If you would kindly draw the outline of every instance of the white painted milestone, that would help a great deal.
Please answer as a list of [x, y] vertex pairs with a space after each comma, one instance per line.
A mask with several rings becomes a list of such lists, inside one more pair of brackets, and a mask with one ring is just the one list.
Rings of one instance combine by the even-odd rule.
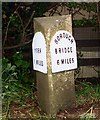
[[33, 61], [33, 70], [35, 70], [39, 71], [43, 73], [47, 73], [47, 68], [46, 53], [46, 47], [44, 35], [40, 32], [36, 32], [33, 38], [32, 47]]
[[52, 38], [50, 45], [51, 62], [52, 66], [52, 72], [54, 73], [62, 71], [76, 69], [77, 67], [77, 58], [76, 47], [76, 43], [73, 36], [72, 35], [72, 34], [67, 31], [63, 30], [60, 30], [56, 32]]

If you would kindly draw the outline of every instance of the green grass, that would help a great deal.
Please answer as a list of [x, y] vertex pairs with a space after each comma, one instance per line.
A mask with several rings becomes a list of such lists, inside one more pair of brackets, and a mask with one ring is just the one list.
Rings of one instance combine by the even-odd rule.
[[85, 82], [87, 81], [83, 82], [79, 82], [78, 86], [77, 84], [76, 87], [76, 99], [77, 105], [81, 105], [85, 104], [83, 105], [87, 104], [91, 106], [89, 110], [86, 111], [86, 112], [81, 115], [80, 116], [80, 120], [96, 120], [96, 117], [94, 113], [93, 114], [93, 109], [95, 106], [97, 102], [97, 105], [100, 101], [100, 84], [93, 84], [89, 82]]
[[[95, 85], [89, 82], [81, 82], [77, 85], [76, 86], [76, 105], [82, 105], [86, 103], [90, 104], [93, 106], [85, 113], [81, 115], [80, 116], [80, 120], [95, 120], [95, 117], [92, 111], [93, 111], [93, 107], [95, 104], [95, 103], [99, 101], [100, 97], [100, 85], [98, 84]], [[26, 105], [26, 107], [29, 105], [24, 103], [24, 102], [29, 96], [32, 100], [32, 96], [33, 92], [32, 89], [27, 88], [26, 86], [26, 88], [20, 84], [16, 83], [18, 81], [14, 82], [16, 81], [10, 81], [9, 83], [9, 87], [5, 86], [6, 88], [4, 89], [8, 91], [5, 91], [5, 95], [6, 95], [4, 100], [3, 101], [3, 118], [6, 119], [11, 117], [10, 108], [12, 101], [19, 103], [17, 104], [22, 104], [21, 108], [22, 107], [24, 106], [22, 105]], [[34, 119], [34, 117], [38, 120], [46, 119], [47, 120], [51, 120], [56, 119], [56, 116], [52, 117], [54, 116], [48, 116], [40, 111], [38, 110], [34, 110], [37, 108], [34, 108], [34, 109], [30, 111], [30, 113]], [[34, 94], [33, 96], [33, 101], [36, 100]], [[10, 89], [7, 88], [11, 87], [10, 88]], [[33, 103], [34, 105], [34, 102]]]
[[33, 92], [35, 88], [33, 87], [35, 87], [33, 79], [31, 75], [29, 67], [29, 63], [23, 59], [23, 57], [21, 53], [15, 53], [13, 57], [12, 62], [9, 60], [5, 58], [2, 59], [2, 71], [1, 76], [2, 74], [2, 94], [0, 94], [1, 97], [3, 102], [2, 103], [3, 107], [2, 111], [3, 113], [3, 117], [4, 119], [9, 118], [10, 112], [10, 107], [12, 102], [17, 102], [19, 104], [23, 105], [25, 100], [28, 98], [34, 99]]
[[100, 84], [97, 84], [95, 85], [89, 82], [81, 82], [77, 85], [76, 86], [76, 93], [77, 103], [82, 104], [84, 104], [86, 102], [92, 103], [93, 102], [98, 102], [100, 98]]

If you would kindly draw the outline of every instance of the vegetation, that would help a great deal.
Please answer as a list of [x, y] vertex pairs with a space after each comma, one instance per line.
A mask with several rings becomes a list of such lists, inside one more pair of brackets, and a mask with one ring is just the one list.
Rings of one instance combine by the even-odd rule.
[[100, 97], [100, 85], [99, 84], [93, 85], [93, 84], [89, 82], [83, 82], [85, 81], [79, 83], [81, 84], [77, 85], [79, 86], [75, 88], [78, 90], [76, 90], [78, 105], [79, 103], [82, 104], [86, 101], [92, 103], [96, 102], [94, 101], [99, 101]]
[[98, 84], [93, 84], [89, 82], [84, 81], [82, 82], [79, 81], [79, 83], [76, 88], [77, 89], [76, 92], [77, 103], [78, 105], [81, 104], [79, 105], [86, 104], [87, 103], [91, 105], [91, 107], [84, 113], [80, 115], [80, 120], [88, 120], [92, 119], [93, 120], [97, 119], [95, 113], [94, 114], [93, 110], [96, 106], [98, 102], [99, 104], [100, 100], [100, 84], [96, 83]]
[[[73, 2], [69, 3], [65, 2], [59, 3], [52, 3], [47, 2], [37, 3], [24, 3], [6, 2], [2, 4], [2, 13], [3, 21], [2, 25], [3, 39], [3, 49], [6, 50], [12, 49], [19, 48], [26, 45], [30, 43], [34, 33], [33, 32], [33, 18], [36, 17], [42, 17], [47, 15], [44, 13], [48, 12], [49, 14], [49, 16], [53, 16], [54, 14], [58, 15], [62, 15], [63, 14], [62, 11], [64, 11], [65, 7], [69, 12], [69, 14], [72, 14], [73, 20], [73, 26], [78, 26], [76, 27], [85, 26], [93, 26], [97, 27], [100, 26], [99, 24], [100, 18], [99, 11], [100, 13], [99, 5], [100, 3], [79, 3]], [[74, 16], [77, 14], [82, 16], [82, 19], [78, 20], [74, 20]], [[83, 10], [84, 10], [88, 12], [88, 17], [86, 18], [84, 14], [80, 11]], [[59, 11], [58, 9], [59, 7]]]
[[35, 88], [34, 82], [31, 75], [29, 67], [29, 63], [27, 61], [23, 60], [23, 57], [21, 53], [19, 52], [17, 53], [15, 53], [12, 58], [12, 64], [7, 58], [3, 58], [2, 63], [2, 91], [3, 107], [3, 112], [5, 113], [5, 117], [8, 117], [9, 113], [10, 105], [13, 101], [18, 103], [23, 104], [25, 100], [25, 99], [29, 99], [30, 96], [32, 100], [34, 97], [33, 98], [33, 93], [35, 89], [34, 86]]
[[[3, 102], [3, 117], [4, 119], [8, 118], [13, 117], [11, 109], [12, 106], [17, 104], [17, 107], [19, 107], [19, 112], [22, 108], [25, 111], [24, 107], [27, 106], [27, 112], [30, 117], [31, 118], [42, 119], [40, 118], [55, 119], [55, 117], [50, 117], [43, 113], [37, 105], [35, 106], [36, 102], [35, 89], [36, 91], [35, 79], [31, 70], [31, 65], [32, 63], [30, 59], [26, 61], [24, 56], [23, 51], [26, 47], [27, 46], [31, 44], [34, 32], [33, 27], [33, 21], [34, 17], [44, 17], [46, 12], [49, 12], [49, 16], [53, 16], [54, 14], [61, 15], [64, 8], [65, 7], [69, 10], [69, 14], [72, 14], [73, 20], [73, 26], [81, 27], [86, 26], [95, 26], [96, 28], [100, 26], [100, 18], [99, 11], [100, 13], [99, 5], [100, 3], [74, 3], [76, 2], [70, 3], [45, 3], [47, 2], [41, 3], [26, 3], [4, 2], [6, 3], [2, 3], [2, 30], [3, 48], [2, 69], [2, 95], [1, 95]], [[92, 105], [89, 110], [83, 116], [83, 113], [80, 117], [80, 119], [87, 118], [87, 113], [91, 113], [92, 114], [88, 114], [92, 116], [93, 111], [92, 111], [93, 105], [99, 101], [100, 97], [100, 86], [99, 84], [95, 85], [85, 82], [79, 83], [81, 84], [76, 85], [76, 92], [77, 104], [76, 106], [87, 103], [87, 102]], [[89, 12], [89, 16], [93, 11], [94, 15], [93, 16], [86, 19], [82, 13], [81, 14], [81, 10], [85, 10]], [[74, 16], [75, 14], [79, 14], [83, 16], [84, 17], [80, 20], [74, 20]], [[59, 12], [58, 9], [60, 6], [61, 10]], [[59, 115], [56, 117], [61, 118], [63, 116], [59, 117], [58, 117]], [[15, 111], [14, 107], [12, 111]], [[32, 102], [34, 106], [31, 105]], [[78, 72], [75, 73], [78, 74]], [[28, 99], [28, 104], [27, 102]], [[19, 115], [20, 117], [20, 112]]]

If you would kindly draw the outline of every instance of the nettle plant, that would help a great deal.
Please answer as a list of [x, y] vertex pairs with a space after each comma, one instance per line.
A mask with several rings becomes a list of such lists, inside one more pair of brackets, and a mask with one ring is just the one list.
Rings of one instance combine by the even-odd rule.
[[3, 98], [5, 102], [6, 100], [10, 101], [8, 100], [12, 101], [16, 98], [15, 97], [18, 99], [22, 99], [22, 97], [24, 97], [26, 95], [30, 94], [30, 91], [33, 86], [32, 87], [33, 83], [31, 82], [33, 82], [30, 78], [31, 76], [30, 71], [30, 67], [29, 69], [30, 64], [26, 61], [25, 61], [21, 52], [16, 52], [13, 56], [11, 60], [11, 61], [4, 57], [2, 60], [2, 100]]
[[4, 58], [2, 60], [2, 98], [6, 98], [13, 97], [12, 93], [13, 93], [14, 88], [11, 87], [15, 86], [12, 84], [16, 84], [18, 80], [17, 73], [15, 70], [16, 70], [16, 66], [15, 65], [11, 65], [11, 64], [8, 59]]
[[34, 99], [33, 92], [35, 89], [35, 85], [33, 79], [31, 75], [30, 68], [30, 63], [29, 63], [25, 60], [24, 59], [22, 53], [23, 52], [17, 52], [12, 56], [11, 60], [6, 59], [8, 58], [3, 57], [2, 60], [2, 94], [0, 94], [2, 98], [3, 102], [3, 115], [6, 119], [9, 115], [10, 105], [11, 105], [13, 101], [14, 102], [21, 104], [21, 105], [25, 103], [25, 99], [30, 98], [30, 96], [33, 100]]
[[21, 84], [23, 84], [29, 82], [28, 77], [28, 76], [30, 73], [30, 68], [29, 70], [30, 63], [25, 60], [24, 60], [22, 52], [17, 52], [13, 55], [12, 59], [12, 63], [16, 66], [16, 71], [18, 75], [18, 79]]

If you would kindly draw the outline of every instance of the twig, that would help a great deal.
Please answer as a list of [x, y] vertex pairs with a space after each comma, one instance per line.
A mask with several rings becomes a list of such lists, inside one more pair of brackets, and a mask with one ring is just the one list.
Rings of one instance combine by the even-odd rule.
[[11, 101], [8, 101], [7, 107], [6, 118], [8, 118], [10, 106]]
[[93, 111], [93, 107], [95, 106], [93, 106], [83, 114], [86, 115], [88, 112], [89, 114], [89, 110], [91, 115], [92, 115]]
[[77, 13], [83, 16], [86, 16], [81, 12], [80, 11]]
[[22, 38], [20, 42], [22, 43], [26, 41], [25, 40], [24, 38], [26, 29], [30, 23], [34, 15], [35, 11], [34, 10], [28, 22], [24, 28], [23, 31]]
[[56, 4], [56, 5], [50, 12], [49, 16], [53, 16], [57, 9], [59, 5], [60, 4]]
[[8, 50], [21, 47], [28, 44], [32, 42], [32, 40], [31, 40], [27, 42], [26, 42], [22, 44], [23, 43], [20, 44], [8, 47], [5, 47], [2, 49], [7, 50]]
[[95, 117], [93, 113], [93, 109], [94, 105], [84, 113], [81, 115], [79, 116], [83, 118], [84, 118], [88, 116], [88, 119], [91, 118]]
[[100, 27], [100, 17], [99, 6], [99, 2], [96, 3], [97, 9], [97, 15], [99, 27]]
[[96, 70], [94, 66], [91, 67], [98, 73], [100, 73], [100, 71], [98, 70]]
[[[9, 47], [4, 47], [4, 50], [6, 50], [20, 47], [24, 45], [29, 44], [32, 40], [29, 41], [24, 43], [25, 39], [24, 38], [26, 29], [30, 23], [34, 15], [34, 10], [28, 22], [24, 28], [23, 22], [20, 15], [19, 14], [17, 10], [19, 9], [20, 5], [19, 5], [12, 15], [13, 17], [15, 13], [16, 15], [17, 13], [18, 18], [19, 17], [21, 23], [22, 29], [23, 27], [22, 33], [22, 37], [20, 42], [21, 44]], [[3, 45], [4, 46], [7, 39], [7, 37], [9, 26], [11, 22], [11, 19], [10, 19], [7, 25], [7, 30], [6, 28], [5, 36], [4, 40]], [[22, 45], [22, 43], [23, 43], [23, 44]]]
[[74, 12], [73, 15], [74, 15], [80, 11], [82, 9], [80, 8]]
[[23, 21], [22, 21], [21, 17], [17, 11], [15, 11], [15, 14], [17, 14], [19, 18], [23, 29], [24, 29]]
[[[11, 20], [12, 19], [10, 19], [7, 25], [7, 30], [6, 28], [5, 36], [4, 40], [3, 45], [4, 46], [7, 39], [7, 36], [9, 27]], [[12, 15], [13, 17], [14, 15], [19, 8], [21, 4], [19, 4], [19, 5], [16, 9]]]
[[11, 20], [12, 19], [10, 19], [7, 25], [7, 30], [6, 28], [5, 36], [4, 40], [3, 45], [4, 46], [7, 39], [7, 36], [9, 27]]
[[65, 4], [64, 6], [62, 2], [61, 6], [61, 10], [60, 12], [61, 14], [63, 10], [65, 6]]

